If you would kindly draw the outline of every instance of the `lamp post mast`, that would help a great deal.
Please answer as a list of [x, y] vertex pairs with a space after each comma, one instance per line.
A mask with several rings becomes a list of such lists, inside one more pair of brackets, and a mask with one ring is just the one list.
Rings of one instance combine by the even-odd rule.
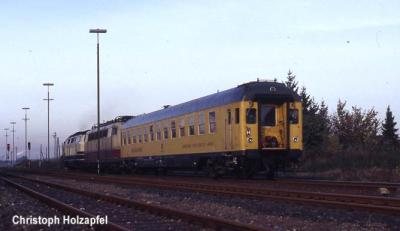
[[91, 29], [90, 28], [89, 33], [96, 33], [97, 37], [97, 173], [100, 174], [100, 128], [100, 76], [99, 57], [99, 33], [105, 33], [108, 31], [105, 29]]
[[49, 150], [50, 148], [50, 130], [49, 126], [50, 120], [50, 101], [55, 99], [50, 99], [49, 91], [49, 87], [55, 85], [52, 83], [44, 83], [43, 86], [47, 86], [47, 99], [42, 99], [45, 100], [46, 100], [48, 104], [47, 107], [48, 105], [48, 135], [47, 133], [48, 137], [47, 154], [47, 160], [51, 159], [50, 158]]
[[16, 156], [14, 143], [15, 127], [16, 122], [10, 122], [11, 125], [12, 123], [12, 130], [11, 132], [13, 133], [12, 142], [13, 140], [12, 147], [12, 155], [11, 158], [13, 163], [16, 159]]
[[6, 130], [6, 136], [5, 134], [6, 138], [6, 155], [7, 163], [9, 161], [9, 157], [8, 142], [8, 135], [9, 137], [8, 132], [9, 128], [4, 128], [5, 132]]
[[29, 118], [27, 118], [27, 110], [31, 109], [29, 107], [25, 107], [21, 109], [25, 110], [25, 118], [22, 119], [25, 121], [25, 156], [27, 160], [28, 158], [28, 152], [27, 137], [27, 120], [28, 122]]

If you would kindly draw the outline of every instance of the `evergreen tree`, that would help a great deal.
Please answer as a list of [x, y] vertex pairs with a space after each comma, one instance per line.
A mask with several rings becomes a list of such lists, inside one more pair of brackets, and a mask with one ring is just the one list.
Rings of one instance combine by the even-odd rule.
[[303, 114], [307, 114], [309, 113], [310, 105], [311, 107], [311, 102], [310, 95], [307, 94], [306, 89], [303, 85], [303, 87], [301, 89], [300, 95], [302, 103], [303, 110]]
[[296, 81], [296, 74], [295, 76], [291, 70], [289, 70], [287, 76], [287, 80], [285, 81], [285, 85], [289, 88], [294, 92], [297, 94], [298, 94], [298, 81]]
[[392, 144], [398, 144], [398, 135], [397, 133], [398, 129], [396, 128], [396, 124], [398, 124], [394, 121], [394, 117], [390, 108], [390, 106], [387, 107], [385, 122], [382, 125], [382, 133], [384, 140], [391, 143]]

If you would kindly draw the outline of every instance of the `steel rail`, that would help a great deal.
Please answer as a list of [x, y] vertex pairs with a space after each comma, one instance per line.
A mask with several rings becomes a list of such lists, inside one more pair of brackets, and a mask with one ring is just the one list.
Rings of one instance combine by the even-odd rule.
[[221, 194], [229, 196], [235, 196], [248, 197], [262, 199], [271, 199], [295, 202], [305, 204], [314, 204], [338, 208], [367, 210], [392, 214], [400, 214], [400, 199], [395, 198], [372, 196], [358, 195], [338, 193], [322, 193], [303, 191], [268, 189], [249, 187], [240, 187], [236, 186], [198, 183], [152, 180], [147, 179], [143, 180], [136, 179], [105, 176], [87, 176], [68, 174], [51, 174], [57, 177], [71, 178], [81, 180], [128, 185], [136, 185], [161, 188], [173, 190], [180, 190], [200, 192], [215, 194]]
[[131, 207], [150, 212], [151, 213], [168, 217], [177, 218], [184, 220], [190, 223], [197, 224], [205, 225], [205, 226], [219, 230], [223, 229], [232, 230], [255, 230], [253, 231], [263, 230], [263, 229], [252, 225], [242, 224], [237, 222], [219, 218], [201, 215], [193, 213], [169, 208], [155, 205], [152, 205], [141, 202], [120, 197], [93, 192], [67, 186], [50, 182], [23, 176], [17, 175], [12, 175], [15, 177], [46, 185], [52, 187], [75, 193], [89, 197], [102, 200], [107, 201], [125, 206]]
[[[1, 180], [36, 199], [56, 209], [65, 213], [66, 214], [75, 216], [77, 215], [83, 217], [96, 218], [96, 216], [90, 213], [81, 210], [64, 203], [58, 200], [36, 191], [17, 183], [3, 177], [0, 177]], [[126, 231], [130, 230], [126, 228], [111, 222], [108, 222], [108, 224], [102, 225], [93, 225], [98, 230], [107, 230], [114, 231], [112, 230], [121, 231]]]

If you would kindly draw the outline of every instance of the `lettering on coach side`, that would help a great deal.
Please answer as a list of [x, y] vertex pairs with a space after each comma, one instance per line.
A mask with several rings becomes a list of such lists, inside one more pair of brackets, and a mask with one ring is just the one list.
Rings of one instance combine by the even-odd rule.
[[214, 146], [214, 142], [208, 142], [206, 143], [198, 143], [186, 144], [182, 145], [183, 150], [184, 149], [191, 148], [195, 148], [209, 146]]

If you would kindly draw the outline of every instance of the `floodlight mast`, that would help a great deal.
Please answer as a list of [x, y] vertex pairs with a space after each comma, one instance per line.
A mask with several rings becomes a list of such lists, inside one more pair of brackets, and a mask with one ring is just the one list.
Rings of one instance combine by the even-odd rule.
[[100, 135], [99, 137], [100, 129], [100, 76], [99, 57], [99, 34], [101, 33], [105, 33], [108, 31], [105, 29], [100, 29], [96, 28], [98, 29], [91, 29], [90, 28], [89, 33], [96, 33], [97, 37], [97, 137], [97, 173], [100, 174]]
[[50, 99], [49, 90], [50, 86], [54, 86], [54, 84], [52, 83], [43, 83], [43, 86], [47, 86], [47, 91], [48, 89], [47, 94], [48, 92], [47, 97], [47, 99], [42, 99], [45, 100], [46, 100], [48, 104], [48, 137], [47, 154], [47, 159], [49, 162], [50, 158], [49, 150], [50, 146], [49, 148], [50, 142], [50, 130], [49, 126], [50, 122], [50, 101], [55, 99]]

